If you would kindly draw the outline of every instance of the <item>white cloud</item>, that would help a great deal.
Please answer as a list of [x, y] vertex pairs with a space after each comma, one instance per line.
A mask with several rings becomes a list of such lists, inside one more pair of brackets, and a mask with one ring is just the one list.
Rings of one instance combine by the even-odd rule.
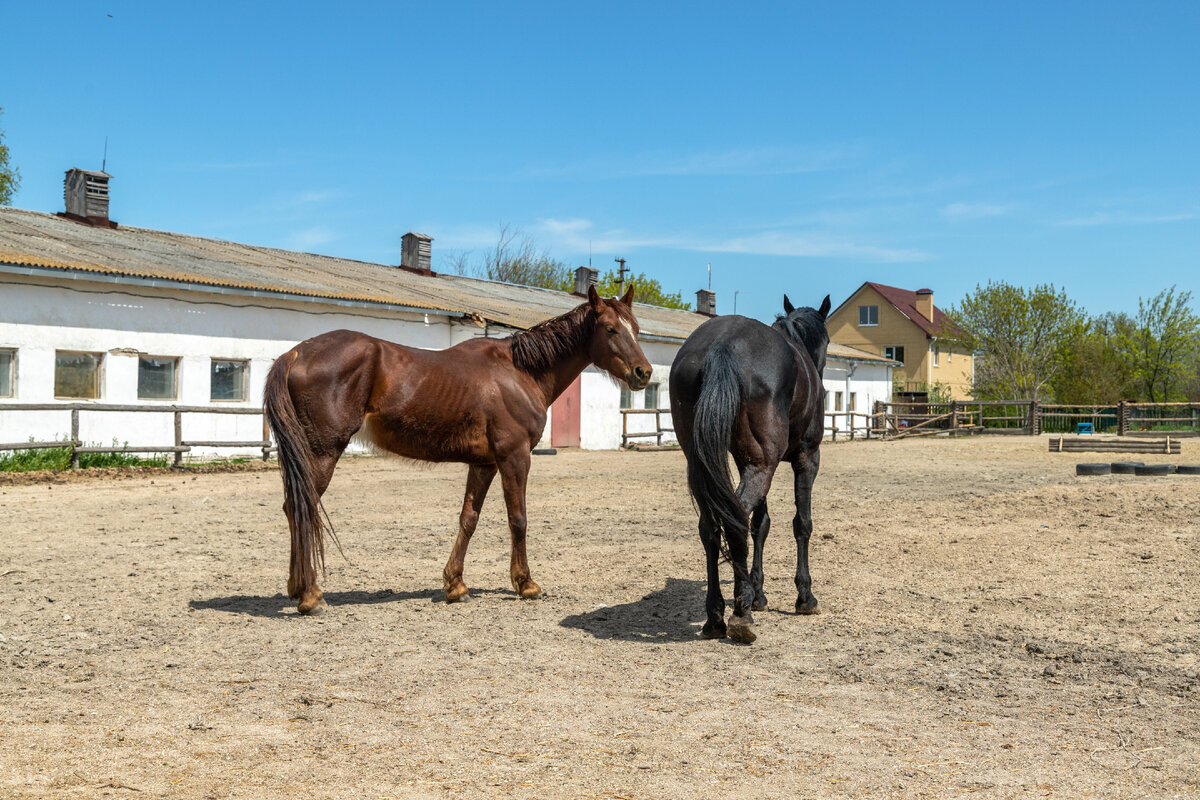
[[843, 168], [861, 160], [862, 147], [850, 144], [813, 148], [761, 147], [687, 153], [681, 154], [674, 150], [667, 150], [579, 160], [571, 163], [534, 166], [525, 171], [531, 177], [564, 177], [602, 179], [654, 176], [746, 175], [773, 175], [796, 174]]
[[319, 225], [304, 230], [292, 232], [287, 238], [287, 249], [310, 252], [317, 248], [336, 240], [340, 238], [332, 231]]
[[1148, 214], [1133, 214], [1126, 212], [1097, 212], [1089, 216], [1064, 220], [1056, 223], [1061, 226], [1072, 227], [1083, 227], [1113, 225], [1140, 225], [1173, 223], [1200, 219], [1200, 212], [1186, 212], [1154, 215]]

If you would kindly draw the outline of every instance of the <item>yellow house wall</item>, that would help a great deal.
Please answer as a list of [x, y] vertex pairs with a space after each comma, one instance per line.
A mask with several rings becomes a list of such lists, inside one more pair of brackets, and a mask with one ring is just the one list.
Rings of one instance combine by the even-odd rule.
[[[827, 319], [827, 328], [833, 341], [884, 356], [884, 347], [903, 346], [905, 353], [904, 365], [894, 369], [894, 377], [907, 383], [942, 383], [948, 385], [953, 399], [969, 399], [971, 395], [972, 357], [960, 351], [954, 351], [940, 343], [938, 366], [932, 366], [931, 341], [919, 327], [870, 287], [864, 287]], [[877, 326], [860, 326], [858, 307], [863, 305], [876, 305], [879, 309]]]

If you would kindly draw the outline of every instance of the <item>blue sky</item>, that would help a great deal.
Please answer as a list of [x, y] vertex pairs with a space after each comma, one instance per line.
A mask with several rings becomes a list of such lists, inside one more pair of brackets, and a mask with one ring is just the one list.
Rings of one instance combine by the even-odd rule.
[[772, 318], [785, 291], [796, 304], [816, 305], [827, 292], [837, 306], [864, 281], [935, 290], [935, 303], [948, 308], [989, 278], [1026, 286], [1054, 282], [1090, 312], [1136, 311], [1138, 301], [1172, 285], [1200, 294], [1200, 2], [817, 3], [250, 3], [0, 2], [4, 58], [0, 73], [0, 123], [23, 181], [14, 206], [49, 212], [62, 210], [61, 176], [68, 167], [100, 168], [107, 136], [113, 218], [124, 224], [396, 264], [402, 235], [410, 229], [434, 236], [434, 267], [465, 250], [481, 256], [503, 225], [518, 228], [558, 259], [607, 269], [617, 256], [689, 298], [710, 279], [724, 311]]

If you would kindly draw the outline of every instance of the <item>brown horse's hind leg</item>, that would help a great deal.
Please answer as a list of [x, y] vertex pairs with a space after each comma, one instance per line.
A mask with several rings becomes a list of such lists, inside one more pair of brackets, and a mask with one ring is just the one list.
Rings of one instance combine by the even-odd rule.
[[528, 451], [507, 458], [500, 466], [501, 475], [508, 515], [512, 546], [510, 573], [513, 587], [520, 597], [527, 599], [539, 598], [543, 593], [537, 583], [532, 580], [526, 554], [526, 485], [531, 456]]
[[[315, 574], [304, 568], [304, 554], [297, 546], [297, 537], [293, 532], [288, 587], [289, 597], [298, 600], [297, 611], [303, 615], [324, 615], [327, 606], [317, 582]], [[323, 495], [329, 484], [338, 460], [338, 456], [314, 456], [312, 463], [312, 476], [318, 499]], [[289, 520], [289, 525], [294, 527], [297, 523], [285, 501], [284, 510]], [[322, 520], [317, 519], [315, 524], [322, 524]]]
[[481, 508], [488, 490], [497, 470], [496, 465], [471, 465], [469, 469], [463, 506], [460, 516], [458, 532], [443, 574], [446, 602], [466, 601], [470, 599], [469, 591], [462, 578], [466, 552], [471, 538], [476, 528]]

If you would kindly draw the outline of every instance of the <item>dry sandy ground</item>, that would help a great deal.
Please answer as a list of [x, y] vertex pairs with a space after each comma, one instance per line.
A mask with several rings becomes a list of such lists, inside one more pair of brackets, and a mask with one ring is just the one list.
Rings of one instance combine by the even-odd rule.
[[[701, 639], [703, 559], [679, 453], [567, 453], [535, 459], [530, 485], [530, 553], [534, 576], [549, 593], [542, 601], [517, 601], [508, 586], [507, 535], [499, 491], [489, 499], [466, 566], [475, 601], [453, 607], [437, 601], [466, 469], [366, 459], [344, 461], [326, 498], [349, 561], [333, 553], [324, 587], [331, 607], [325, 618], [299, 618], [283, 592], [288, 549], [276, 472], [173, 473], [0, 485], [0, 796], [11, 798], [436, 798], [655, 798], [1178, 797], [1200, 793], [1200, 559], [1197, 555], [1200, 477], [1074, 477], [1074, 463], [1109, 457], [1046, 453], [1046, 439], [996, 438], [827, 444], [814, 497], [813, 584], [824, 614], [793, 616], [790, 472], [785, 466], [772, 492], [774, 530], [767, 548], [767, 592], [777, 610], [757, 614], [759, 639], [752, 647]], [[1186, 441], [1182, 461], [1200, 463], [1196, 441]]]

